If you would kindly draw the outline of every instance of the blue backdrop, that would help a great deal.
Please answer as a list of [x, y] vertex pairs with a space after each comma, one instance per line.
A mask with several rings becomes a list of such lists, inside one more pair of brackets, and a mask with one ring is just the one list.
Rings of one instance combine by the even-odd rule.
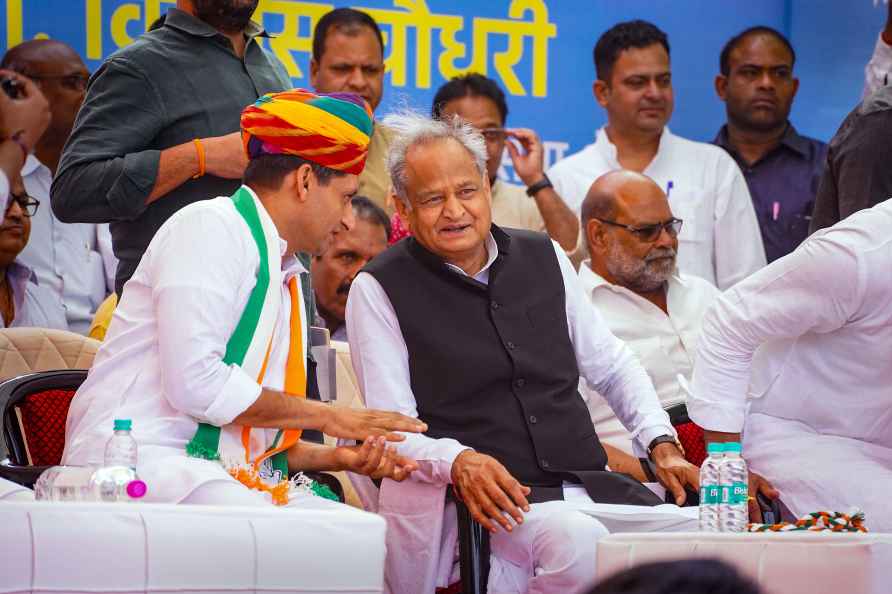
[[[846, 114], [859, 100], [863, 82], [863, 70], [885, 20], [887, 0], [486, 0], [367, 0], [322, 2], [282, 0], [262, 0], [256, 17], [275, 37], [268, 45], [285, 63], [296, 85], [306, 85], [312, 29], [319, 17], [334, 6], [352, 6], [370, 11], [382, 26], [386, 38], [387, 74], [384, 100], [378, 111], [379, 116], [404, 103], [427, 110], [438, 84], [465, 70], [482, 71], [495, 78], [509, 94], [510, 125], [534, 127], [546, 141], [549, 162], [592, 141], [593, 131], [605, 121], [590, 92], [594, 73], [590, 51], [599, 34], [618, 21], [639, 18], [650, 20], [669, 33], [677, 105], [670, 125], [676, 133], [699, 140], [710, 140], [724, 120], [724, 107], [712, 90], [720, 50], [726, 39], [749, 26], [760, 24], [772, 26], [787, 34], [799, 55], [795, 71], [802, 82], [791, 119], [801, 132], [827, 141]], [[3, 49], [24, 40], [45, 35], [68, 42], [84, 56], [91, 70], [95, 70], [103, 58], [128, 43], [175, 2], [160, 0], [6, 0], [0, 7]]]

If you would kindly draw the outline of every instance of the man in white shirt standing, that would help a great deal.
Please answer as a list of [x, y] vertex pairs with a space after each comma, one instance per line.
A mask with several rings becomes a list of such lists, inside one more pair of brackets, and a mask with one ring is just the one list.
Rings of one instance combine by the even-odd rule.
[[[612, 530], [680, 530], [693, 528], [693, 511], [675, 507], [647, 508], [662, 501], [630, 477], [605, 470], [606, 457], [578, 391], [580, 374], [599, 389], [638, 438], [638, 447], [653, 458], [657, 475], [680, 505], [685, 501], [684, 485], [697, 486], [697, 469], [685, 461], [666, 413], [661, 408], [649, 378], [628, 348], [612, 335], [584, 295], [566, 253], [544, 234], [492, 226], [485, 142], [469, 125], [458, 120], [434, 120], [412, 114], [388, 117], [384, 122], [397, 133], [388, 161], [399, 213], [414, 233], [375, 258], [355, 279], [348, 298], [347, 321], [352, 361], [367, 404], [425, 420], [428, 435], [410, 435], [398, 448], [402, 454], [419, 462], [418, 481], [453, 487], [474, 518], [492, 533], [491, 548], [499, 569], [490, 572], [489, 591], [544, 593], [584, 591], [594, 579], [596, 539]], [[518, 576], [521, 583], [506, 581], [508, 575]], [[617, 519], [620, 510], [635, 512]]]
[[776, 485], [783, 503], [796, 516], [819, 510], [845, 511], [856, 506], [866, 512], [866, 525], [875, 532], [892, 531], [892, 514], [888, 502], [892, 479], [892, 276], [888, 273], [892, 254], [892, 200], [887, 200], [810, 236], [796, 251], [763, 269], [721, 296], [704, 318], [688, 409], [692, 419], [706, 430], [707, 441], [737, 440], [743, 433], [743, 454], [750, 466]]
[[107, 224], [65, 224], [56, 219], [50, 206], [50, 186], [64, 146], [71, 132], [75, 118], [83, 100], [90, 73], [78, 55], [70, 46], [55, 40], [30, 40], [10, 49], [3, 58], [2, 67], [14, 70], [34, 80], [48, 100], [52, 116], [49, 126], [24, 164], [21, 173], [27, 193], [44, 204], [32, 218], [32, 238], [19, 259], [34, 270], [41, 285], [55, 294], [64, 306], [69, 329], [86, 335], [96, 309], [113, 289], [114, 273], [117, 263], [110, 249]]
[[[372, 126], [371, 108], [355, 94], [320, 95], [297, 89], [263, 96], [242, 112], [241, 127], [248, 161], [243, 184], [233, 196], [198, 201], [173, 214], [158, 230], [128, 283], [88, 377], [72, 401], [67, 423], [63, 464], [100, 465], [114, 418], [132, 418], [140, 449], [139, 471], [149, 488], [148, 500], [175, 503], [249, 505], [288, 504], [304, 498], [288, 479], [294, 471], [347, 469], [402, 480], [415, 466], [386, 447], [383, 439], [400, 440], [392, 431], [422, 431], [423, 424], [398, 414], [338, 408], [307, 400], [309, 311], [301, 284], [307, 275], [296, 253], [321, 254], [339, 229], [353, 226], [351, 201], [366, 157]], [[331, 448], [301, 441], [301, 431], [314, 428], [332, 436], [364, 440], [362, 448]]]
[[[603, 175], [593, 184], [582, 206], [582, 222], [591, 259], [583, 262], [579, 272], [579, 280], [586, 295], [600, 312], [612, 333], [632, 349], [652, 380], [663, 409], [685, 401], [686, 395], [677, 378], [679, 374], [691, 380], [701, 319], [720, 292], [715, 287], [701, 278], [679, 272], [676, 267], [679, 234], [684, 222], [674, 217], [664, 192], [654, 181], [639, 173], [627, 171], [615, 171]], [[599, 439], [620, 452], [608, 452], [610, 469], [631, 474], [643, 482], [647, 480], [633, 451], [633, 438], [606, 401], [595, 389], [585, 386], [582, 392], [588, 403]]]
[[607, 171], [625, 169], [643, 173], [655, 181], [666, 192], [673, 214], [686, 222], [679, 237], [678, 266], [682, 272], [702, 277], [724, 290], [765, 265], [766, 261], [761, 235], [745, 179], [733, 159], [718, 147], [692, 141], [673, 135], [666, 126], [674, 105], [668, 40], [664, 32], [644, 20], [618, 24], [603, 34], [595, 46], [594, 58], [597, 77], [593, 89], [596, 100], [607, 112], [608, 124], [597, 132], [596, 141], [553, 166], [547, 173], [557, 192], [577, 213], [593, 181]]

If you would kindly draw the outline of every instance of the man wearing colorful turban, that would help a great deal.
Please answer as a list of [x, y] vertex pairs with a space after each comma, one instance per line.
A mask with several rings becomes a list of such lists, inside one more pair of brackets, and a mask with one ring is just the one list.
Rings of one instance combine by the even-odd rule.
[[[262, 97], [241, 113], [242, 137], [249, 161], [241, 188], [232, 196], [200, 201], [179, 210], [159, 229], [128, 284], [89, 376], [74, 398], [68, 418], [64, 464], [102, 464], [104, 445], [111, 433], [114, 419], [131, 419], [139, 447], [138, 473], [148, 485], [147, 498], [151, 501], [248, 505], [285, 504], [328, 505], [308, 494], [307, 481], [291, 479], [296, 471], [344, 470], [401, 480], [416, 468], [416, 463], [396, 454], [386, 443], [403, 439], [395, 431], [423, 432], [424, 424], [399, 414], [339, 408], [307, 400], [307, 329], [309, 317], [300, 280], [306, 272], [296, 253], [320, 254], [339, 230], [354, 225], [351, 203], [366, 158], [372, 127], [371, 109], [359, 96], [348, 94], [322, 95], [296, 89]], [[331, 436], [364, 441], [362, 446], [333, 448], [300, 441], [301, 430], [316, 429]]]

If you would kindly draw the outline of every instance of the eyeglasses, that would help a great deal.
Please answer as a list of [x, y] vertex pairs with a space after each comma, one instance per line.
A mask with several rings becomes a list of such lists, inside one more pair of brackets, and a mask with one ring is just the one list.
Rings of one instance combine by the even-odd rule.
[[504, 140], [506, 136], [506, 132], [504, 128], [484, 128], [480, 130], [481, 134], [487, 142], [498, 142]]
[[89, 75], [85, 74], [72, 74], [68, 75], [49, 75], [45, 76], [37, 75], [25, 75], [34, 80], [58, 80], [64, 88], [77, 91], [84, 91], [86, 88], [89, 81]]
[[640, 241], [648, 243], [656, 241], [664, 228], [672, 238], [677, 237], [682, 227], [683, 220], [676, 218], [672, 218], [664, 222], [651, 225], [641, 226], [636, 226], [623, 224], [603, 219], [595, 218], [600, 222], [618, 227], [624, 228], [636, 236]]
[[12, 194], [11, 192], [9, 202], [7, 205], [4, 216], [8, 215], [13, 203], [18, 204], [26, 217], [32, 217], [35, 215], [40, 204], [40, 201], [26, 194]]

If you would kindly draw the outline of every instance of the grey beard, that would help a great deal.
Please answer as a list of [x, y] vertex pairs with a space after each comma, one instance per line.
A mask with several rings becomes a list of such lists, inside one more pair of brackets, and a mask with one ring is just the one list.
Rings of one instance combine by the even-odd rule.
[[[668, 281], [675, 269], [676, 262], [675, 251], [671, 250], [671, 258], [651, 256], [650, 260], [639, 260], [631, 258], [623, 252], [616, 242], [609, 246], [606, 267], [608, 271], [618, 284], [636, 293], [655, 291]], [[659, 252], [656, 256], [670, 256], [668, 252]]]

